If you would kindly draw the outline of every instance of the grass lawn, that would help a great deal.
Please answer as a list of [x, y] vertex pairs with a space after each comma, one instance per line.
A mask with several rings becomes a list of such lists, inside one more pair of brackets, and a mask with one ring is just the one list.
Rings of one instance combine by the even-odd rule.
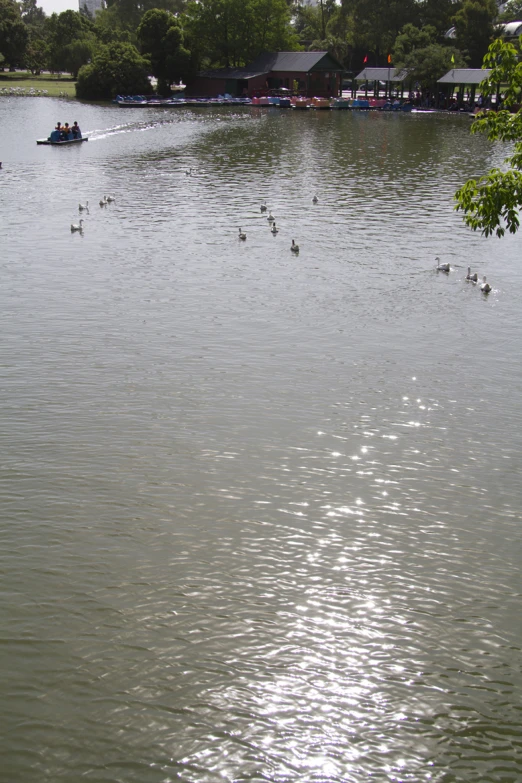
[[0, 91], [11, 87], [24, 88], [27, 92], [31, 89], [38, 90], [48, 90], [48, 97], [60, 97], [60, 94], [71, 99], [75, 99], [75, 80], [68, 75], [56, 76], [46, 73], [39, 76], [34, 76], [30, 73], [16, 72], [11, 72], [0, 72]]

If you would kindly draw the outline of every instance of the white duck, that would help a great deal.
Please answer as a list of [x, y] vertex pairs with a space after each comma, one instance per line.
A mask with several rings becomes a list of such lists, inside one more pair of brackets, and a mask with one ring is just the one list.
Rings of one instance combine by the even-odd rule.
[[104, 207], [108, 204], [106, 196], [103, 196], [103, 197], [99, 202], [100, 207]]
[[275, 220], [270, 210], [268, 217], [267, 216], [267, 221], [272, 222], [276, 221]]
[[482, 292], [486, 294], [488, 294], [492, 289], [492, 288], [486, 279], [486, 275], [485, 277], [484, 275], [482, 284], [480, 286]]
[[477, 272], [471, 274], [471, 269], [472, 268], [468, 267], [467, 275], [465, 279], [468, 281], [474, 282], [474, 283], [478, 282], [478, 276]]
[[450, 272], [450, 264], [448, 263], [440, 263], [440, 258], [436, 256], [435, 260], [437, 263], [437, 271], [447, 272], [446, 273]]
[[111, 195], [108, 195], [105, 197], [108, 204], [109, 203], [115, 202], [115, 197]]
[[85, 204], [79, 203], [78, 208], [80, 213], [81, 212], [85, 211], [89, 212], [89, 203], [87, 200]]
[[238, 236], [240, 240], [246, 240], [247, 236], [246, 233], [242, 232], [242, 230], [240, 226], [239, 228], [239, 232]]
[[276, 226], [276, 225], [275, 221], [274, 221], [271, 228], [271, 232], [274, 236], [275, 235], [279, 232], [279, 230]]
[[299, 253], [299, 245], [296, 244], [294, 239], [292, 239], [291, 250], [291, 251], [295, 253]]
[[71, 232], [82, 232], [83, 230], [83, 219], [80, 219], [79, 224], [71, 224], [70, 228]]

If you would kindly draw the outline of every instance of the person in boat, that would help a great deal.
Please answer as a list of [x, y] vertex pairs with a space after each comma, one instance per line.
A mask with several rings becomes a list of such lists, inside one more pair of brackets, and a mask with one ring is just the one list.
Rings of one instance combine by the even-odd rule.
[[62, 128], [60, 121], [59, 123], [58, 121], [55, 127], [55, 130], [60, 132], [61, 134]]
[[80, 128], [76, 120], [74, 123], [71, 129], [73, 136], [74, 139], [78, 138], [82, 135], [81, 134]]
[[70, 128], [69, 129], [69, 124], [66, 122], [62, 128], [62, 137], [65, 141], [69, 138]]

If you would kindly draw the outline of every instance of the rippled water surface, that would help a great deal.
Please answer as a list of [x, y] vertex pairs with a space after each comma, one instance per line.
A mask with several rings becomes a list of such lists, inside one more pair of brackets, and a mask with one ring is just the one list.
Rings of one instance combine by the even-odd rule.
[[[486, 240], [464, 228], [451, 199], [457, 185], [502, 160], [505, 151], [469, 134], [468, 117], [233, 109], [127, 110], [40, 99], [3, 99], [0, 105], [1, 388], [0, 515], [1, 646], [0, 723], [3, 778], [10, 783], [311, 782], [516, 782], [522, 780], [521, 531], [522, 404], [521, 237]], [[90, 142], [63, 149], [35, 146], [58, 121], [79, 121]], [[469, 263], [494, 286], [488, 297], [464, 279]], [[259, 204], [266, 199], [280, 232], [274, 237]], [[86, 199], [83, 234], [69, 231]], [[452, 264], [450, 275], [435, 272], [435, 255]], [[105, 193], [117, 199], [104, 208], [97, 204]], [[301, 246], [298, 257], [289, 251], [292, 238]]]

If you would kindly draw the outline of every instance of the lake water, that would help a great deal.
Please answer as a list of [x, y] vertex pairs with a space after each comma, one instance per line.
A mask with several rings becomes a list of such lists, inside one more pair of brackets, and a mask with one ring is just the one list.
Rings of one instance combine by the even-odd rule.
[[[451, 200], [458, 184], [502, 161], [505, 150], [469, 133], [469, 117], [238, 109], [127, 110], [46, 99], [2, 98], [0, 104], [1, 391], [0, 534], [1, 639], [0, 726], [3, 780], [10, 783], [207, 783], [511, 782], [522, 780], [522, 631], [521, 594], [522, 342], [522, 236], [486, 240], [464, 228]], [[67, 148], [36, 147], [56, 123], [78, 120], [90, 142]], [[492, 282], [489, 297], [464, 279], [468, 265]], [[274, 237], [259, 204], [266, 199], [280, 232]], [[84, 233], [70, 233], [85, 200]], [[435, 272], [435, 255], [452, 264], [449, 275]], [[104, 208], [97, 204], [106, 193], [117, 199]], [[289, 251], [292, 238], [301, 246], [297, 257]]]

